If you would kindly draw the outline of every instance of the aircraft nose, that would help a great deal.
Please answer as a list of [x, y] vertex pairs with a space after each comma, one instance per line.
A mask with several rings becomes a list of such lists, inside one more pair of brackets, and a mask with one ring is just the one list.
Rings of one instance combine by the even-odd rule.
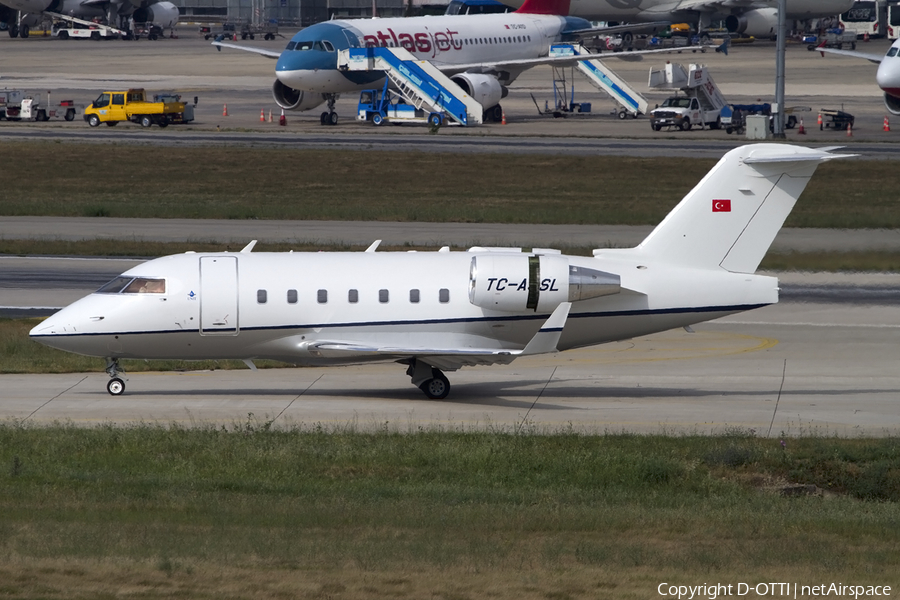
[[900, 58], [892, 57], [882, 61], [879, 66], [876, 73], [876, 82], [881, 89], [890, 94], [896, 96], [900, 96]]

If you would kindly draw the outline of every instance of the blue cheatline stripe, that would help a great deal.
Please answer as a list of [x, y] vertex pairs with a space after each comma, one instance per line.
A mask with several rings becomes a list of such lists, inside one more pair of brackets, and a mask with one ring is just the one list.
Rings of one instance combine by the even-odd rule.
[[563, 327], [557, 327], [553, 328], [542, 328], [538, 331], [541, 333], [556, 332], [561, 332], [563, 331]]
[[[339, 323], [321, 323], [250, 327], [240, 327], [239, 331], [263, 331], [348, 328], [357, 327], [375, 327], [488, 322], [546, 321], [551, 314], [542, 315], [524, 315], [438, 319], [379, 321], [366, 321]], [[718, 312], [740, 312], [768, 306], [769, 302], [749, 305], [736, 305], [682, 308], [597, 312], [569, 314], [567, 319], [606, 318], [628, 316], [639, 316]], [[37, 338], [70, 337], [84, 337], [114, 335], [152, 335], [176, 333], [199, 333], [199, 329], [180, 329], [174, 330], [60, 334], [39, 334], [31, 337]], [[551, 328], [540, 331], [554, 331], [563, 329]], [[213, 336], [218, 332], [212, 332]]]
[[638, 109], [638, 102], [633, 98], [619, 86], [614, 83], [608, 76], [598, 69], [595, 65], [588, 61], [583, 61], [582, 64], [584, 64], [606, 85], [623, 99], [627, 105], [636, 110]]

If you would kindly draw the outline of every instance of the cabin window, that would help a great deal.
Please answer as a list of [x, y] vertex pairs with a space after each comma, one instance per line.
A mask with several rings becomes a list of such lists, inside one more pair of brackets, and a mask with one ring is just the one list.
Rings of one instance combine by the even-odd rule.
[[257, 292], [257, 302], [260, 304], [265, 304], [267, 301], [267, 290], [263, 289], [259, 289]]
[[351, 303], [358, 303], [359, 295], [358, 290], [356, 289], [350, 289], [348, 292], [348, 302]]
[[287, 292], [287, 302], [290, 304], [296, 304], [298, 301], [298, 293], [296, 289], [288, 289]]
[[450, 298], [449, 289], [443, 288], [439, 290], [439, 303], [448, 303]]
[[411, 289], [409, 294], [410, 298], [410, 303], [419, 303], [420, 301], [420, 290], [418, 289]]
[[125, 105], [125, 93], [114, 93], [112, 96], [112, 105]]
[[328, 294], [326, 289], [319, 289], [317, 292], [317, 302], [321, 304], [327, 303]]
[[121, 293], [130, 293], [147, 294], [145, 293], [161, 294], [165, 293], [165, 279], [160, 279], [142, 278], [138, 277], [133, 279], [122, 291]]
[[389, 299], [389, 291], [386, 289], [380, 289], [379, 292], [379, 302], [382, 303], [388, 303]]

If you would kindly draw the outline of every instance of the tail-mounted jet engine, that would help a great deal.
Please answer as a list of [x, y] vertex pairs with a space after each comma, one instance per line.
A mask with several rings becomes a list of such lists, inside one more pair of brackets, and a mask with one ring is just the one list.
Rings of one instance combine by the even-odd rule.
[[726, 27], [730, 33], [739, 33], [760, 38], [770, 38], [777, 35], [777, 8], [763, 8], [745, 12], [739, 15], [730, 15], [726, 18], [725, 23]]
[[589, 268], [570, 265], [567, 257], [556, 255], [535, 255], [487, 254], [473, 257], [470, 266], [469, 298], [471, 303], [482, 308], [518, 312], [529, 310], [540, 312], [551, 312], [563, 302], [573, 302], [620, 293], [620, 276]]
[[300, 90], [296, 90], [285, 85], [280, 80], [276, 80], [273, 86], [273, 98], [278, 106], [287, 110], [296, 110], [303, 111], [312, 109], [326, 102], [326, 97], [320, 93], [313, 93]]
[[508, 95], [508, 89], [500, 84], [496, 77], [489, 75], [473, 73], [460, 73], [450, 79], [459, 86], [466, 93], [482, 105], [482, 107], [486, 110], [498, 104], [500, 100]]

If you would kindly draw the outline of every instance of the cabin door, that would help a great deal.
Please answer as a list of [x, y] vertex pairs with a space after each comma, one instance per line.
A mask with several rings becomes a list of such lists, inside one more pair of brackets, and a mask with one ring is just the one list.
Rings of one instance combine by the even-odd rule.
[[205, 335], [237, 335], [239, 331], [238, 312], [238, 291], [237, 256], [206, 256], [200, 258], [200, 334]]

